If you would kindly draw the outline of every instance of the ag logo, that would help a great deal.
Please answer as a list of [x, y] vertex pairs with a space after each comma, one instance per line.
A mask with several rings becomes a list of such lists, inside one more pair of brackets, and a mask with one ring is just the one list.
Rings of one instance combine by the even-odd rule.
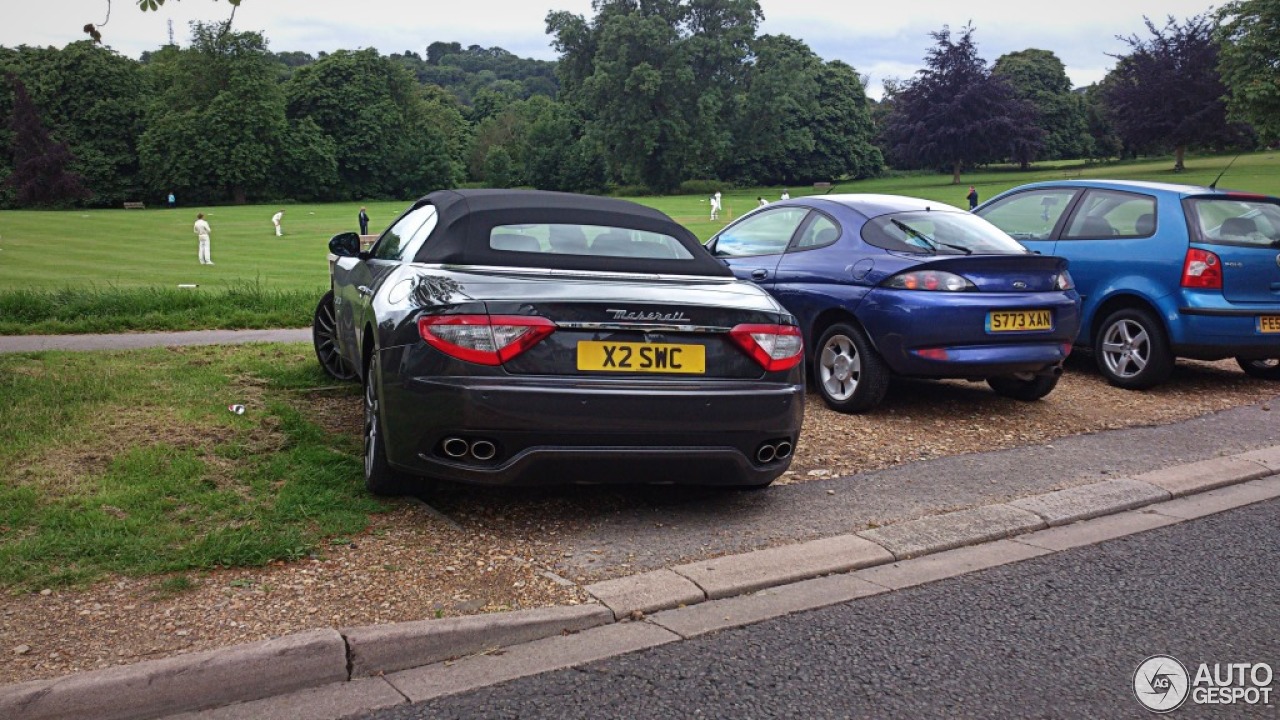
[[1157, 713], [1166, 713], [1178, 708], [1186, 699], [1189, 692], [1189, 676], [1185, 667], [1175, 658], [1165, 655], [1154, 655], [1143, 661], [1136, 670], [1133, 679], [1133, 687], [1136, 698], [1147, 709]]

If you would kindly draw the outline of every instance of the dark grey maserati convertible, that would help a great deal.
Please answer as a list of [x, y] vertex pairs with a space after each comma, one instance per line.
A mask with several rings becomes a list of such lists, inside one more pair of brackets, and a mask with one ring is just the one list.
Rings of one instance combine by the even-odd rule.
[[804, 393], [802, 340], [793, 317], [755, 284], [737, 280], [690, 232], [659, 211], [622, 200], [539, 191], [465, 190], [434, 192], [413, 204], [364, 252], [354, 232], [332, 238], [332, 288], [316, 309], [314, 334], [317, 357], [328, 372], [341, 379], [360, 378], [365, 385], [364, 460], [366, 487], [379, 494], [406, 493], [425, 478], [487, 484], [664, 483], [764, 487], [786, 470], [801, 429]]

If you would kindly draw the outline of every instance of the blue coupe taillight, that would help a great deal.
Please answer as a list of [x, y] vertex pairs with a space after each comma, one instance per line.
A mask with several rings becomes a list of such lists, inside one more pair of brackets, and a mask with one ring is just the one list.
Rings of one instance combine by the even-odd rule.
[[881, 284], [885, 287], [906, 290], [940, 291], [947, 292], [962, 292], [976, 290], [976, 286], [969, 280], [959, 275], [948, 272], [932, 270], [914, 270], [900, 273], [889, 278]]

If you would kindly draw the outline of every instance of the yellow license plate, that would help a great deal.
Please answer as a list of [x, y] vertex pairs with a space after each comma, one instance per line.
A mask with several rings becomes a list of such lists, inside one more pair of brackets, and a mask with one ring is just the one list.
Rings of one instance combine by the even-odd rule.
[[987, 313], [986, 330], [991, 333], [1006, 332], [1017, 332], [1051, 330], [1053, 326], [1052, 313], [1049, 309], [1039, 310], [993, 311]]
[[1280, 333], [1280, 316], [1258, 316], [1257, 323], [1258, 332], [1263, 333]]
[[580, 341], [577, 346], [577, 369], [587, 371], [639, 372], [698, 374], [705, 374], [705, 348], [700, 345], [586, 341]]

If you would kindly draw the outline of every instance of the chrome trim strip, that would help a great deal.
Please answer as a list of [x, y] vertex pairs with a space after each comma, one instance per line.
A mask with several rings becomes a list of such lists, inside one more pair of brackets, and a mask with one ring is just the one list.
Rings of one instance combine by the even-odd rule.
[[566, 279], [641, 280], [643, 281], [717, 284], [726, 285], [743, 282], [734, 277], [716, 276], [659, 274], [554, 269], [550, 268], [525, 268], [497, 266], [413, 263], [414, 267], [483, 274], [548, 277]]
[[645, 331], [653, 331], [687, 333], [728, 333], [732, 328], [719, 326], [677, 325], [638, 323], [633, 324], [602, 322], [556, 322], [557, 328], [580, 330]]

